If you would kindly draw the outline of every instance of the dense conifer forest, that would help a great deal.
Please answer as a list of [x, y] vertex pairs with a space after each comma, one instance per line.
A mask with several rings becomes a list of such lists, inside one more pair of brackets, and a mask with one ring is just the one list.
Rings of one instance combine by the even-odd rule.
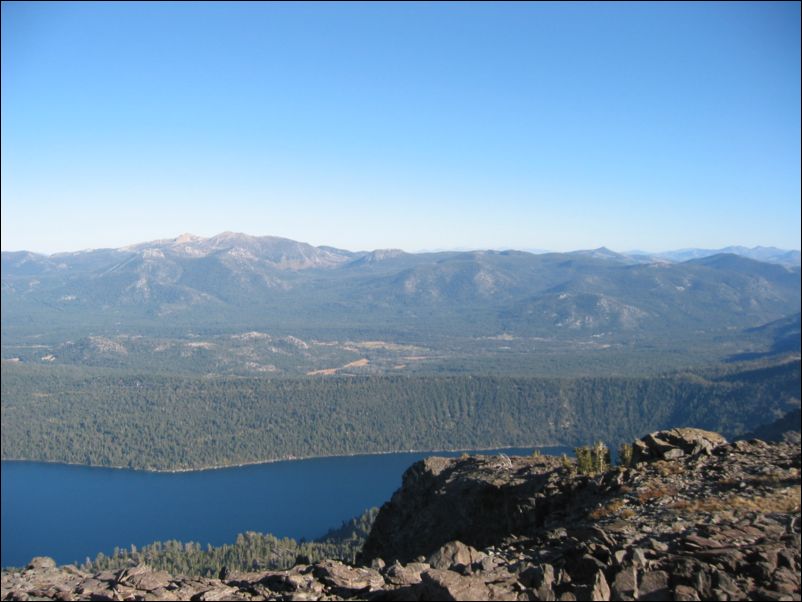
[[794, 360], [776, 364], [756, 364], [697, 372], [679, 372], [656, 377], [536, 378], [496, 376], [394, 376], [281, 379], [242, 377], [162, 376], [68, 367], [59, 368], [5, 364], [2, 370], [2, 458], [161, 470], [178, 470], [304, 457], [415, 450], [497, 448], [506, 446], [575, 445], [600, 438], [615, 449], [618, 443], [658, 428], [687, 425], [733, 434], [745, 433], [799, 405], [800, 361]]

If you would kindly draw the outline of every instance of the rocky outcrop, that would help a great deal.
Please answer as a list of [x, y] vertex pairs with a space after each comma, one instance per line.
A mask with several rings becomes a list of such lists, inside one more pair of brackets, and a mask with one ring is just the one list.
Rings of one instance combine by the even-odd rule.
[[529, 533], [541, 525], [561, 481], [569, 474], [558, 458], [546, 456], [534, 458], [498, 456], [494, 457], [477, 456], [458, 460], [433, 457], [414, 464], [403, 476], [403, 485], [382, 508], [377, 517], [363, 550], [362, 560], [367, 562], [378, 556], [388, 561], [408, 562], [419, 556], [428, 556], [448, 541], [457, 540], [479, 548], [491, 545], [510, 533]]
[[770, 444], [757, 440], [728, 444], [705, 433], [671, 431], [654, 433], [641, 441], [681, 449], [683, 454], [649, 452], [649, 460], [594, 476], [578, 475], [573, 464], [550, 458], [467, 457], [456, 459], [430, 458], [408, 469], [402, 487], [381, 510], [358, 567], [331, 560], [298, 565], [289, 570], [225, 574], [223, 580], [174, 576], [142, 566], [90, 575], [71, 566], [58, 567], [48, 559], [37, 558], [23, 571], [2, 573], [2, 599], [99, 600], [605, 600], [800, 599], [800, 448], [787, 442]]
[[[586, 513], [589, 507], [609, 494], [596, 480], [576, 475], [573, 464], [566, 465], [558, 458], [545, 456], [509, 458], [501, 455], [494, 457], [472, 457], [458, 461], [434, 457], [416, 463], [404, 474], [402, 486], [378, 515], [363, 550], [361, 560], [367, 562], [376, 557], [407, 562], [421, 555], [426, 556], [448, 541], [458, 540], [479, 548], [493, 544], [509, 534], [529, 534], [550, 525], [570, 524]], [[720, 434], [693, 428], [677, 428], [650, 434], [633, 444], [633, 463], [675, 459], [702, 454], [709, 455], [717, 447], [728, 443]]]
[[635, 462], [659, 459], [669, 460], [681, 457], [685, 455], [693, 455], [701, 453], [710, 453], [715, 447], [727, 443], [726, 439], [719, 434], [695, 428], [676, 428], [652, 433], [634, 443], [633, 448], [633, 461]]

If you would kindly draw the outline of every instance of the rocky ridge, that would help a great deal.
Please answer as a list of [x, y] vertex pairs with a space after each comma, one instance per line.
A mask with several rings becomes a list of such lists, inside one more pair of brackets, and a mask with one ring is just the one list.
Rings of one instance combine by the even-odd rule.
[[469, 456], [453, 459], [431, 457], [412, 466], [404, 475], [403, 485], [380, 511], [357, 567], [329, 559], [315, 564], [298, 564], [290, 570], [221, 574], [219, 580], [172, 575], [143, 565], [91, 575], [70, 566], [57, 567], [51, 559], [37, 558], [22, 572], [2, 572], [2, 600], [343, 600], [688, 600], [717, 599], [794, 600], [800, 598], [800, 446], [787, 442], [769, 444], [759, 440], [726, 443], [719, 435], [693, 429], [674, 429], [649, 435], [635, 444], [637, 463], [595, 475], [578, 474], [574, 462], [548, 457]]

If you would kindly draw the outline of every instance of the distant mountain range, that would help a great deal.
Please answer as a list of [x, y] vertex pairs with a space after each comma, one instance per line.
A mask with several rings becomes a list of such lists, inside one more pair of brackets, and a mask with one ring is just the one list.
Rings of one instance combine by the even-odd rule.
[[[647, 263], [655, 261], [683, 262], [692, 259], [698, 259], [719, 254], [733, 254], [765, 262], [791, 266], [799, 266], [802, 261], [802, 257], [799, 250], [787, 250], [774, 247], [758, 246], [754, 247], [736, 246], [730, 246], [718, 249], [710, 249], [692, 248], [653, 253], [639, 250], [616, 252], [604, 247], [576, 252], [599, 257], [616, 257], [620, 259], [640, 263]], [[524, 248], [520, 250], [535, 254], [543, 254], [553, 252], [548, 250], [537, 248]], [[441, 249], [437, 251], [461, 251], [466, 252], [471, 249]]]
[[[63, 340], [103, 334], [152, 335], [216, 334], [260, 330], [283, 335], [303, 333], [311, 337], [344, 336], [411, 342], [430, 342], [443, 337], [475, 337], [499, 341], [524, 337], [579, 341], [598, 346], [648, 341], [658, 345], [672, 345], [674, 340], [710, 340], [734, 331], [744, 332], [800, 312], [800, 267], [780, 259], [794, 253], [760, 248], [712, 255], [696, 250], [649, 256], [616, 253], [604, 248], [587, 251], [536, 254], [520, 251], [487, 251], [412, 253], [391, 249], [355, 252], [268, 236], [259, 237], [227, 232], [208, 238], [186, 235], [117, 248], [44, 255], [23, 251], [2, 253], [2, 327], [4, 343], [35, 337]], [[779, 345], [786, 349], [799, 339], [786, 334]], [[749, 336], [771, 337], [774, 330], [768, 329]], [[761, 261], [746, 256], [747, 252], [762, 256]]]
[[802, 260], [799, 250], [786, 250], [773, 247], [758, 246], [750, 248], [742, 246], [731, 246], [715, 250], [694, 248], [656, 253], [648, 253], [636, 251], [625, 254], [634, 259], [642, 261], [652, 261], [656, 259], [662, 259], [679, 262], [720, 254], [732, 254], [760, 261], [791, 266], [799, 266]]

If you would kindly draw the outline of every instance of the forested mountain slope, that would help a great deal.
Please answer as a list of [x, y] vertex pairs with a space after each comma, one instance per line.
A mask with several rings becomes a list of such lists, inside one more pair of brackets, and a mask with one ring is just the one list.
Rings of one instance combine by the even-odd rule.
[[547, 378], [490, 376], [350, 377], [286, 379], [150, 375], [121, 372], [4, 364], [2, 374], [2, 458], [36, 460], [164, 470], [258, 462], [282, 458], [411, 450], [466, 449], [576, 444], [600, 438], [614, 446], [640, 432], [674, 426], [696, 426], [736, 434], [748, 432], [799, 406], [800, 361], [707, 371], [683, 372], [654, 377]]

